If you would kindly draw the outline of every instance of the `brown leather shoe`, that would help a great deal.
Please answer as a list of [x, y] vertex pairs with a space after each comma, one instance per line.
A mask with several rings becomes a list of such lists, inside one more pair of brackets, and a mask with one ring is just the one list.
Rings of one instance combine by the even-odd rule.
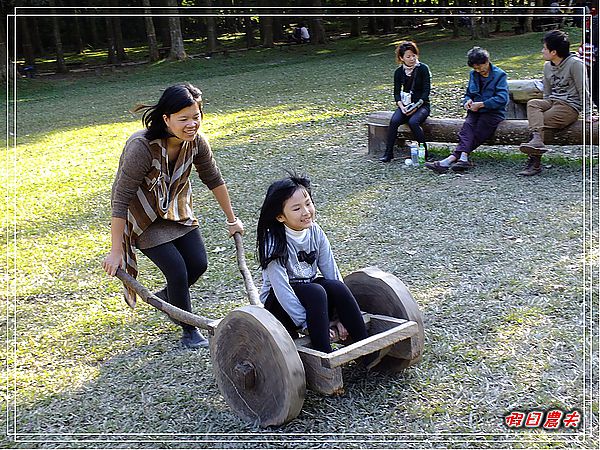
[[533, 176], [538, 174], [542, 171], [541, 160], [541, 156], [537, 155], [530, 155], [528, 159], [527, 163], [524, 169], [516, 174], [522, 176]]
[[533, 132], [532, 137], [529, 142], [520, 144], [520, 151], [529, 155], [541, 155], [547, 151], [540, 132]]
[[475, 165], [470, 161], [463, 161], [459, 159], [459, 160], [452, 164], [450, 167], [453, 171], [457, 172], [461, 172], [466, 171], [472, 168]]
[[449, 167], [444, 166], [440, 166], [439, 161], [436, 161], [432, 162], [425, 162], [425, 164], [424, 164], [426, 168], [430, 169], [439, 174], [444, 174], [448, 172], [449, 168]]

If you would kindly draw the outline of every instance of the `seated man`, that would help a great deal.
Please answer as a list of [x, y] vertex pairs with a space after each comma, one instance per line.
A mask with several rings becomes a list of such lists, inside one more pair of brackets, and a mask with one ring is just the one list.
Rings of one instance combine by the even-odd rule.
[[576, 121], [583, 109], [587, 118], [591, 120], [589, 103], [587, 99], [589, 95], [586, 85], [584, 64], [576, 55], [570, 52], [570, 44], [567, 34], [557, 29], [544, 34], [543, 42], [542, 55], [545, 61], [543, 82], [544, 86], [543, 99], [532, 99], [527, 102], [527, 114], [529, 129], [533, 135], [529, 142], [521, 144], [520, 150], [529, 155], [526, 167], [517, 175], [530, 176], [538, 174], [542, 171], [541, 157], [547, 150], [544, 144], [543, 133], [545, 128], [560, 129], [566, 127]]

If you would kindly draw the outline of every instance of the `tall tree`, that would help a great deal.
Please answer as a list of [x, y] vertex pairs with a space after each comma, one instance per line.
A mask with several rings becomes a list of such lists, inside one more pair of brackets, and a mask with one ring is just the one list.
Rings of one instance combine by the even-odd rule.
[[73, 34], [73, 38], [75, 46], [75, 50], [77, 54], [82, 54], [85, 48], [81, 31], [80, 22], [79, 17], [76, 16], [71, 19], [74, 21]]
[[[268, 10], [260, 10], [261, 15], [259, 19], [261, 46], [270, 48], [274, 46], [273, 23], [273, 17], [267, 15], [272, 11]], [[271, 7], [271, 0], [258, 0], [258, 6], [265, 7]]]
[[32, 66], [35, 64], [35, 55], [32, 42], [30, 30], [30, 18], [24, 17], [20, 17], [17, 22], [19, 28], [19, 32], [21, 39], [21, 43], [25, 65]]
[[[359, 37], [360, 35], [361, 30], [360, 21], [360, 17], [356, 16], [354, 16], [350, 18], [350, 36], [353, 37]], [[345, 0], [345, 4], [344, 6], [350, 7], [355, 6], [354, 2], [351, 0]]]
[[[217, 37], [216, 24], [215, 17], [210, 15], [209, 15], [204, 18], [204, 21], [206, 28], [207, 41], [208, 53], [212, 53], [216, 51], [219, 45]], [[212, 5], [212, 0], [204, 0], [204, 6], [211, 7]], [[210, 9], [206, 10], [207, 15], [215, 12]]]
[[263, 47], [274, 47], [273, 32], [273, 18], [269, 16], [260, 16], [261, 34], [261, 43]]
[[[387, 34], [393, 32], [394, 26], [394, 24], [393, 17], [391, 15], [383, 17], [383, 32]], [[388, 8], [383, 10], [385, 14], [390, 14], [392, 13], [390, 0], [382, 0], [382, 6]]]
[[245, 37], [246, 47], [249, 48], [253, 47], [256, 45], [256, 41], [254, 37], [254, 25], [251, 19], [251, 17], [245, 16], [244, 19], [244, 23]]
[[183, 60], [187, 59], [187, 55], [185, 51], [179, 15], [177, 10], [178, 6], [177, 0], [167, 0], [166, 2], [168, 7], [173, 8], [169, 10], [169, 13], [175, 15], [169, 16], [169, 25], [170, 39], [171, 43], [169, 57], [170, 60]]
[[7, 45], [5, 41], [6, 31], [5, 33], [4, 21], [0, 21], [0, 80], [7, 81], [8, 78], [6, 62], [7, 56]]
[[69, 71], [66, 65], [64, 57], [64, 53], [61, 36], [60, 26], [56, 12], [55, 8], [56, 6], [56, 0], [49, 0], [49, 4], [51, 8], [50, 12], [52, 17], [51, 18], [53, 35], [55, 44], [56, 57], [57, 65], [57, 72], [62, 73], [66, 73]]
[[115, 46], [115, 42], [112, 23], [111, 17], [105, 17], [106, 27], [107, 49], [108, 57], [108, 61], [107, 59], [108, 64], [117, 64], [118, 60]]
[[90, 37], [91, 43], [93, 48], [94, 47], [95, 48], [100, 46], [100, 41], [98, 29], [98, 18], [96, 17], [88, 17], [87, 19], [87, 23], [89, 27]]
[[117, 16], [112, 18], [113, 31], [115, 42], [115, 46], [117, 57], [120, 62], [128, 60], [124, 47], [121, 22], [121, 18]]
[[154, 62], [159, 60], [160, 58], [157, 41], [155, 29], [151, 13], [150, 7], [151, 5], [149, 0], [142, 0], [143, 6], [148, 9], [144, 9], [144, 19], [146, 31], [147, 39], [148, 39], [149, 57], [150, 61]]
[[[371, 14], [368, 19], [368, 31], [367, 31], [369, 35], [373, 35], [377, 34], [378, 29], [377, 24], [376, 17], [372, 15], [377, 11], [373, 9], [369, 11]], [[371, 7], [375, 6], [375, 0], [368, 0], [368, 5]]]
[[41, 34], [39, 29], [39, 25], [44, 19], [40, 17], [28, 17], [28, 24], [30, 25], [32, 41], [34, 49], [35, 56], [41, 56], [45, 54], [45, 49], [41, 38]]
[[310, 22], [310, 26], [311, 44], [323, 44], [327, 41], [327, 37], [325, 31], [321, 17], [318, 16], [322, 11], [321, 10], [322, 5], [321, 0], [312, 0], [312, 6], [316, 7], [313, 11], [317, 16], [311, 17]]
[[283, 22], [281, 17], [273, 17], [273, 37], [274, 41], [283, 41], [286, 39], [283, 27]]

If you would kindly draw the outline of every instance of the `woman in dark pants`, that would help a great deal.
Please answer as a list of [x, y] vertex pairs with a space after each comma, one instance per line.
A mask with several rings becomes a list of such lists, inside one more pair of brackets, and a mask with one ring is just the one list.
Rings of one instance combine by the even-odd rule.
[[427, 151], [427, 146], [421, 125], [430, 114], [429, 98], [431, 82], [431, 76], [428, 66], [418, 60], [419, 51], [417, 45], [413, 42], [403, 42], [396, 49], [396, 60], [400, 65], [396, 70], [394, 76], [394, 96], [397, 108], [390, 121], [387, 138], [385, 155], [379, 161], [390, 162], [393, 158], [393, 149], [397, 137], [398, 129], [401, 124], [408, 123], [413, 135], [418, 142], [424, 144]]
[[[152, 261], [165, 275], [167, 287], [156, 295], [181, 309], [191, 312], [190, 288], [207, 269], [207, 254], [192, 206], [191, 171], [195, 168], [201, 180], [211, 191], [225, 215], [229, 234], [243, 233], [243, 224], [234, 215], [226, 184], [217, 166], [207, 139], [200, 131], [202, 116], [202, 102], [200, 90], [188, 83], [167, 87], [156, 105], [141, 105], [135, 110], [144, 110], [143, 121], [146, 128], [133, 134], [127, 141], [121, 156], [111, 194], [111, 251], [103, 262], [103, 268], [112, 277], [120, 267], [135, 277], [137, 272], [135, 251], [136, 247]], [[182, 324], [182, 345], [189, 348], [208, 347], [208, 340], [193, 326]], [[130, 306], [135, 306], [135, 293], [126, 288], [124, 297]]]
[[446, 173], [450, 169], [457, 171], [465, 171], [473, 166], [469, 156], [471, 152], [493, 135], [497, 127], [505, 118], [506, 108], [509, 99], [509, 95], [506, 72], [492, 64], [489, 59], [489, 54], [486, 50], [479, 47], [473, 47], [467, 54], [468, 64], [472, 69], [466, 92], [462, 105], [467, 112], [467, 116], [458, 136], [459, 142], [454, 152], [446, 158], [440, 161], [424, 163], [426, 167], [438, 173]]

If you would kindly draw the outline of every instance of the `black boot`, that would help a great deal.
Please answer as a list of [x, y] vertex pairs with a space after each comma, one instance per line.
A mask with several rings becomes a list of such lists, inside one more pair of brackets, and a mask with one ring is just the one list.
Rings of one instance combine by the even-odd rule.
[[181, 327], [183, 330], [182, 335], [181, 342], [184, 347], [192, 349], [205, 348], [209, 348], [209, 341], [200, 333], [196, 327], [186, 325]]
[[379, 160], [382, 162], [388, 162], [392, 161], [393, 157], [393, 149], [389, 149], [388, 151], [387, 148], [384, 154]]

